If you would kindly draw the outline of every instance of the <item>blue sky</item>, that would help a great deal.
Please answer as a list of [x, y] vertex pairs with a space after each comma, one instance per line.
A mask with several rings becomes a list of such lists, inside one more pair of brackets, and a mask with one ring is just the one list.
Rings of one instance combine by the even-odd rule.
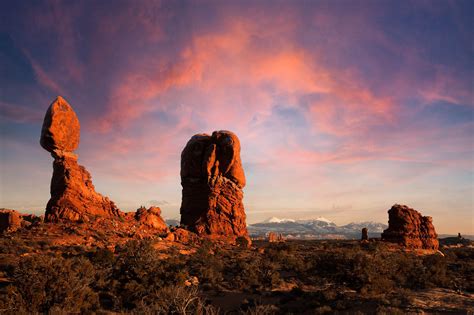
[[97, 191], [109, 196], [123, 210], [133, 210], [142, 205], [159, 204], [166, 218], [179, 217], [180, 197], [179, 161], [182, 148], [193, 134], [223, 129], [234, 131], [242, 142], [242, 156], [247, 178], [244, 201], [249, 223], [272, 216], [300, 218], [326, 217], [340, 224], [368, 220], [386, 222], [388, 209], [395, 203], [407, 204], [432, 217], [439, 233], [474, 233], [473, 196], [474, 141], [472, 1], [172, 1], [108, 1], [2, 1], [0, 9], [0, 89], [1, 159], [0, 206], [28, 212], [43, 213], [48, 198], [53, 159], [38, 144], [43, 115], [54, 98], [60, 94], [72, 105], [81, 122], [81, 142], [78, 150], [79, 160], [92, 174]]

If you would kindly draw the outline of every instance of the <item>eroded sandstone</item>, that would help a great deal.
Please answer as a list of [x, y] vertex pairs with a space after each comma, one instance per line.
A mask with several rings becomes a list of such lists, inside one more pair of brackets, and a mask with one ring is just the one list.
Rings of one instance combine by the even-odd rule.
[[240, 156], [240, 142], [237, 136], [229, 131], [215, 131], [212, 135], [202, 134], [195, 135], [187, 143], [181, 155], [181, 181], [182, 185], [181, 224], [189, 230], [198, 234], [235, 243], [236, 237], [245, 237], [249, 240], [246, 224], [246, 217], [243, 202], [243, 188], [246, 182]]
[[395, 204], [388, 212], [389, 216], [389, 226], [382, 234], [382, 239], [390, 242], [397, 243], [407, 248], [420, 249], [438, 249], [439, 245], [436, 232], [430, 216], [422, 216], [420, 212], [404, 205]]
[[48, 109], [44, 119], [40, 141], [41, 146], [53, 155], [53, 175], [50, 188], [51, 196], [46, 208], [45, 221], [56, 222], [64, 220], [71, 221], [87, 221], [95, 216], [108, 217], [117, 217], [123, 215], [112, 201], [96, 192], [89, 172], [77, 162], [77, 155], [72, 152], [78, 147], [80, 136], [80, 124], [74, 111], [64, 98], [58, 96]]

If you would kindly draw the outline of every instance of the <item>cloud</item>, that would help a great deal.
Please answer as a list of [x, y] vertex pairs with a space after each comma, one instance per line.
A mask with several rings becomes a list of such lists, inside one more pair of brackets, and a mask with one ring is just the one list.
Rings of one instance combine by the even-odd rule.
[[171, 204], [167, 201], [165, 200], [156, 200], [152, 199], [154, 200], [150, 200], [146, 203], [149, 205], [159, 206], [164, 205], [168, 205]]
[[22, 123], [34, 123], [34, 124], [42, 122], [44, 114], [37, 109], [24, 106], [7, 103], [0, 101], [0, 117], [1, 117], [7, 120]]

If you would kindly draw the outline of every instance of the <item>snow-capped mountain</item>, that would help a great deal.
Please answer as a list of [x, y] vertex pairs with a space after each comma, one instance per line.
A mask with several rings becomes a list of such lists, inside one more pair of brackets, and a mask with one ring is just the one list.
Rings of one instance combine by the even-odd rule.
[[316, 219], [306, 220], [282, 219], [273, 217], [258, 223], [252, 224], [248, 226], [248, 230], [251, 236], [256, 237], [260, 237], [264, 236], [270, 232], [280, 233], [289, 238], [296, 238], [331, 239], [356, 239], [360, 238], [362, 228], [366, 227], [368, 229], [370, 237], [379, 237], [383, 230], [387, 228], [387, 225], [375, 222], [370, 222], [352, 223], [338, 227], [334, 222], [322, 217]]
[[291, 222], [295, 222], [295, 220], [291, 219], [284, 219], [286, 218], [281, 219], [276, 217], [272, 217], [262, 222], [263, 223], [278, 223]]

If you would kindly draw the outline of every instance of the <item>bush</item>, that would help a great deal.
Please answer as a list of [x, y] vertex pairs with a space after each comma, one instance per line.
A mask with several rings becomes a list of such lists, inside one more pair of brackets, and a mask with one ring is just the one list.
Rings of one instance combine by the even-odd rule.
[[139, 314], [213, 314], [217, 314], [218, 310], [211, 306], [206, 306], [200, 297], [198, 289], [195, 287], [185, 287], [176, 285], [164, 287], [155, 292], [151, 295], [144, 298], [143, 300], [139, 302], [137, 308], [132, 312]]
[[20, 262], [13, 275], [13, 285], [8, 289], [10, 298], [5, 307], [9, 310], [25, 310], [29, 312], [48, 312], [53, 309], [60, 309], [66, 312], [82, 312], [94, 310], [98, 307], [98, 295], [91, 289], [91, 285], [94, 281], [94, 269], [90, 262], [84, 258], [66, 259], [59, 257], [37, 256], [23, 258]]

